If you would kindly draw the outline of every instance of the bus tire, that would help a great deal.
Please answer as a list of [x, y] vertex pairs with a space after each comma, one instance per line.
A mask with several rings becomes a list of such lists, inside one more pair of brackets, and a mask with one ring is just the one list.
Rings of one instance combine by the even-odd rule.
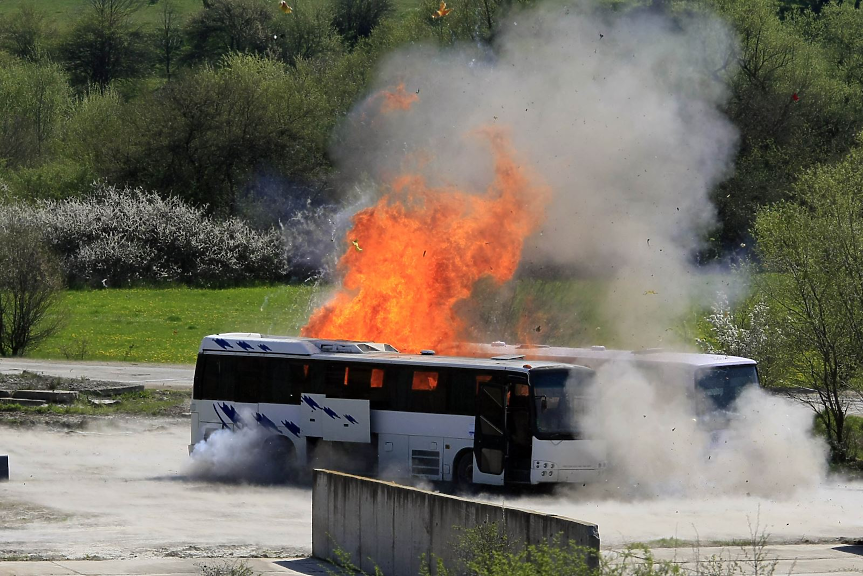
[[273, 479], [280, 482], [291, 479], [296, 470], [296, 450], [292, 442], [286, 437], [279, 435], [271, 435], [263, 442], [263, 451], [266, 462], [266, 466], [272, 471]]
[[455, 486], [460, 489], [467, 489], [473, 485], [473, 452], [467, 449], [460, 452], [456, 457], [453, 469], [452, 481]]

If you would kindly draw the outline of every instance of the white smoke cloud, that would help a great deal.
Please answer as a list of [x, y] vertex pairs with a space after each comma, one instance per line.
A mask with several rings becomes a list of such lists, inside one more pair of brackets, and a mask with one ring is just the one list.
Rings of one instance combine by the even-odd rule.
[[812, 436], [812, 414], [808, 408], [754, 387], [744, 390], [730, 410], [732, 415], [729, 424], [715, 427], [715, 431], [698, 420], [694, 402], [687, 397], [684, 384], [668, 375], [659, 378], [665, 383], [648, 382], [640, 372], [624, 365], [612, 365], [599, 369], [596, 403], [586, 417], [585, 425], [592, 437], [601, 438], [606, 445], [611, 471], [604, 483], [593, 488], [600, 493], [613, 496], [660, 497], [693, 495], [748, 494], [759, 496], [786, 497], [800, 490], [818, 485], [826, 475], [827, 449], [824, 442]]

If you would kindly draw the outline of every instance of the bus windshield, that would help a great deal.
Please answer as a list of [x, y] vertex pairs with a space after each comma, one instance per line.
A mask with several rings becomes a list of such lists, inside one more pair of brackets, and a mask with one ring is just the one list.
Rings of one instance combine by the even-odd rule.
[[580, 422], [589, 402], [590, 386], [593, 380], [593, 372], [587, 369], [539, 369], [530, 371], [529, 376], [535, 404], [535, 434], [538, 439], [577, 439], [581, 437]]
[[729, 410], [745, 387], [759, 384], [756, 365], [729, 365], [704, 368], [696, 372], [696, 386], [710, 401], [714, 409], [721, 410]]

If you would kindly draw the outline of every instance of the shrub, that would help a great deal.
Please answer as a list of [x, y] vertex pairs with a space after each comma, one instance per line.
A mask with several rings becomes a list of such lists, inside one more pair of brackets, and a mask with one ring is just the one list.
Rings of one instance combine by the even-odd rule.
[[40, 240], [39, 233], [23, 221], [16, 219], [11, 219], [0, 223], [0, 356], [20, 355], [54, 333], [58, 327], [57, 317], [51, 318], [50, 313], [56, 302], [62, 286], [62, 276], [56, 256], [48, 251]]
[[284, 278], [287, 273], [281, 234], [275, 230], [259, 232], [237, 219], [217, 220], [206, 215], [203, 209], [190, 206], [175, 197], [164, 198], [141, 189], [120, 188], [103, 184], [97, 185], [92, 195], [83, 199], [47, 200], [30, 207], [22, 204], [8, 205], [4, 208], [4, 220], [16, 217], [27, 219], [40, 230], [44, 240], [62, 255], [66, 274], [71, 284], [98, 286], [112, 286], [142, 283], [180, 282], [189, 284], [226, 285], [255, 280], [274, 280]]

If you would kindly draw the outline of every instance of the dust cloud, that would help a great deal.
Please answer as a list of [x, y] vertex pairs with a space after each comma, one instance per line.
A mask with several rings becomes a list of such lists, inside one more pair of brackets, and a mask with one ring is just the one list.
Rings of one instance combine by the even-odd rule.
[[292, 479], [286, 474], [286, 467], [278, 462], [266, 449], [266, 440], [272, 434], [257, 423], [251, 410], [242, 408], [238, 411], [239, 423], [234, 430], [226, 428], [215, 431], [206, 439], [196, 443], [183, 472], [191, 479], [205, 481], [229, 483], [274, 484], [283, 484]]
[[664, 497], [702, 495], [744, 494], [776, 498], [786, 498], [819, 485], [826, 477], [827, 446], [812, 434], [812, 414], [809, 408], [751, 386], [745, 389], [727, 411], [714, 414], [712, 418], [699, 415], [694, 402], [686, 396], [684, 383], [675, 381], [673, 376], [666, 376], [664, 382], [648, 382], [644, 375], [628, 366], [614, 365], [600, 368], [594, 408], [585, 417], [584, 425], [590, 436], [603, 439], [611, 468], [607, 479], [590, 490], [598, 495], [633, 497]]
[[[728, 93], [719, 76], [735, 44], [725, 23], [705, 12], [671, 16], [647, 8], [616, 14], [582, 2], [569, 6], [547, 5], [510, 13], [490, 48], [465, 43], [448, 49], [420, 46], [396, 52], [381, 66], [370, 98], [359, 104], [337, 132], [332, 151], [346, 181], [376, 181], [382, 194], [393, 176], [409, 172], [424, 176], [431, 187], [452, 185], [464, 190], [485, 190], [494, 169], [485, 141], [475, 136], [479, 128], [492, 125], [507, 130], [520, 157], [552, 187], [553, 199], [541, 230], [528, 241], [522, 263], [523, 269], [564, 268], [582, 278], [600, 279], [607, 288], [602, 306], [610, 324], [633, 346], [654, 345], [666, 338], [667, 320], [685, 312], [703, 283], [704, 273], [693, 265], [693, 256], [715, 220], [715, 210], [708, 197], [709, 189], [728, 173], [737, 140], [735, 129], [719, 110]], [[403, 84], [405, 94], [417, 96], [408, 109], [381, 113], [381, 92]], [[576, 322], [571, 309], [552, 310], [556, 322]]]

